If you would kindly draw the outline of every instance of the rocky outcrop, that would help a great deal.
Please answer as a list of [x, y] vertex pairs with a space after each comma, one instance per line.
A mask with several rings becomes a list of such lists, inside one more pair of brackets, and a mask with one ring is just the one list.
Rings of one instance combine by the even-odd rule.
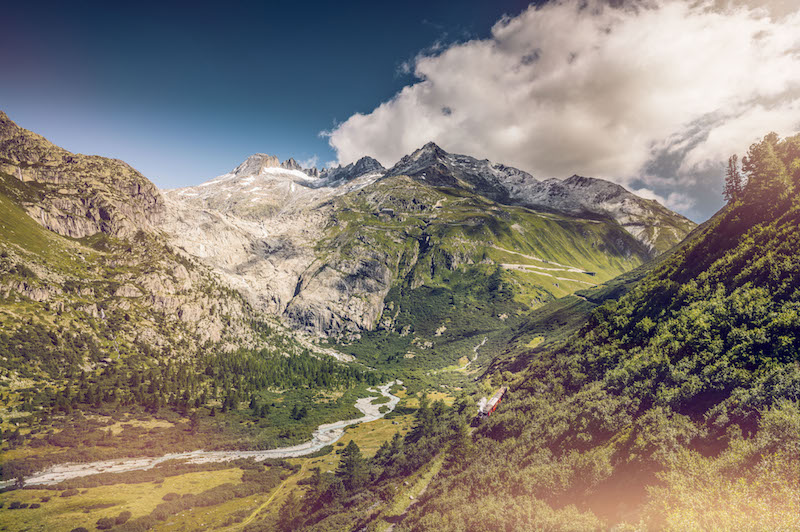
[[299, 163], [292, 158], [290, 158], [282, 163], [281, 163], [280, 167], [285, 169], [292, 170], [303, 171], [303, 169]]
[[133, 298], [137, 298], [142, 296], [142, 292], [134, 286], [130, 284], [124, 284], [116, 290], [114, 295], [118, 297]]
[[65, 236], [80, 238], [100, 232], [127, 238], [140, 230], [151, 230], [162, 221], [164, 213], [164, 201], [157, 188], [137, 171], [122, 161], [96, 156], [74, 154], [54, 145], [42, 137], [19, 127], [0, 110], [0, 170], [22, 181], [37, 183], [34, 196], [20, 199], [22, 204], [31, 216], [48, 229]]
[[238, 176], [242, 176], [257, 175], [263, 172], [264, 168], [271, 168], [280, 167], [280, 160], [275, 156], [261, 153], [257, 153], [250, 156], [243, 162], [233, 170], [232, 174]]
[[17, 294], [37, 302], [45, 302], [52, 301], [54, 297], [62, 294], [62, 290], [55, 286], [45, 286], [28, 282], [13, 280], [0, 285], [0, 293], [5, 299], [13, 294]]
[[285, 314], [291, 323], [297, 327], [312, 332], [338, 335], [347, 332], [355, 332], [372, 329], [380, 316], [385, 298], [395, 279], [395, 273], [387, 262], [388, 257], [374, 251], [365, 253], [355, 259], [338, 260], [331, 264], [325, 264], [305, 272], [298, 281], [297, 292], [287, 306]]

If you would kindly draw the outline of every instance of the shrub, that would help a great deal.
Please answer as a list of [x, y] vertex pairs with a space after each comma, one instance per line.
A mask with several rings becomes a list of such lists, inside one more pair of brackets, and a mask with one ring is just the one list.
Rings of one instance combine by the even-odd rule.
[[180, 495], [176, 493], [172, 492], [166, 494], [161, 498], [165, 501], [171, 501], [176, 500], [180, 498]]
[[61, 493], [60, 497], [71, 497], [75, 495], [78, 495], [79, 491], [75, 488], [70, 488]]
[[132, 515], [133, 514], [129, 511], [122, 511], [115, 519], [115, 524], [120, 525], [128, 521]]
[[96, 524], [96, 528], [100, 530], [107, 530], [112, 528], [115, 524], [115, 520], [107, 517], [99, 519]]

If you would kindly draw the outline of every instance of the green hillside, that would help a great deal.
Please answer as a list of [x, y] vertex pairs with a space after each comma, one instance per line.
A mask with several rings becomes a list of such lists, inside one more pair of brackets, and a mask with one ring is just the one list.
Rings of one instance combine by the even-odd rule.
[[436, 478], [426, 500], [409, 520], [409, 529], [486, 529], [499, 522], [516, 529], [547, 523], [556, 528], [593, 529], [622, 521], [643, 528], [739, 530], [745, 528], [782, 529], [797, 528], [800, 487], [800, 415], [797, 402], [800, 391], [800, 306], [800, 203], [793, 191], [800, 183], [800, 136], [778, 142], [770, 136], [750, 149], [750, 181], [738, 200], [718, 214], [695, 241], [678, 251], [617, 301], [607, 302], [595, 312], [591, 322], [561, 348], [537, 351], [526, 371], [513, 379], [512, 390], [498, 413], [480, 428], [472, 453], [459, 458]]
[[[168, 450], [227, 447], [258, 448], [278, 447], [307, 440], [318, 424], [356, 416], [353, 401], [382, 376], [312, 352], [276, 321], [257, 314], [240, 295], [221, 284], [207, 269], [170, 248], [158, 234], [141, 231], [128, 239], [101, 233], [79, 239], [61, 236], [42, 227], [27, 214], [23, 206], [37, 201], [41, 187], [35, 182], [23, 182], [7, 174], [0, 174], [0, 470], [3, 480], [17, 478], [52, 464], [68, 461], [159, 454]], [[134, 431], [108, 432], [119, 424], [128, 424]], [[138, 424], [154, 429], [136, 433]]]
[[[508, 342], [507, 332], [520, 323], [528, 311], [580, 290], [590, 288], [637, 267], [649, 258], [649, 252], [617, 223], [568, 217], [502, 205], [462, 189], [431, 187], [404, 176], [388, 178], [337, 200], [335, 221], [317, 247], [320, 264], [333, 265], [340, 261], [377, 260], [390, 266], [394, 279], [385, 299], [383, 311], [374, 330], [362, 332], [358, 338], [347, 338], [337, 347], [356, 356], [365, 363], [402, 375], [464, 366], [475, 356], [478, 343], [481, 365]], [[446, 372], [458, 382], [467, 378], [463, 372]], [[448, 382], [448, 375], [438, 376]]]
[[[419, 410], [414, 430], [370, 461], [371, 481], [335, 495], [335, 479], [322, 480], [307, 504], [309, 515], [294, 521], [295, 529], [328, 530], [343, 525], [345, 517], [375, 530], [593, 530], [612, 527], [624, 530], [786, 530], [800, 527], [800, 336], [800, 202], [794, 191], [800, 184], [800, 136], [779, 141], [772, 134], [751, 148], [744, 166], [750, 181], [731, 203], [668, 257], [598, 290], [535, 310], [529, 331], [519, 325], [504, 361], [481, 390], [485, 393], [504, 383], [511, 387], [496, 413], [479, 424], [471, 437], [467, 425], [475, 409], [466, 397], [451, 408], [439, 403]], [[435, 466], [420, 500], [399, 514], [393, 509], [401, 492], [396, 479], [414, 478]], [[329, 510], [322, 501], [337, 502], [336, 510]], [[554, 319], [550, 330], [536, 329]]]

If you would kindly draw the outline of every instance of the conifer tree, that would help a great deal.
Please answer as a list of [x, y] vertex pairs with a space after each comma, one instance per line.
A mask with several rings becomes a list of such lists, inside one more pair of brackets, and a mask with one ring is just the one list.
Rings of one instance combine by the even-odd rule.
[[726, 173], [725, 182], [723, 191], [724, 199], [729, 203], [736, 201], [740, 197], [743, 187], [743, 182], [741, 173], [738, 167], [738, 156], [734, 154], [729, 158]]
[[356, 491], [366, 482], [368, 474], [367, 464], [361, 453], [360, 449], [353, 439], [351, 440], [342, 452], [342, 457], [336, 472], [336, 477], [341, 479], [346, 489], [352, 492]]
[[745, 191], [749, 199], [755, 203], [766, 204], [777, 200], [784, 196], [789, 191], [790, 185], [789, 178], [783, 163], [776, 153], [779, 138], [776, 133], [769, 133], [761, 142], [751, 145], [746, 156], [742, 160], [742, 167], [744, 172], [748, 177], [747, 187]]
[[302, 507], [302, 501], [297, 496], [294, 489], [289, 495], [279, 511], [278, 518], [278, 529], [287, 532], [295, 529], [294, 524], [300, 516], [300, 512]]

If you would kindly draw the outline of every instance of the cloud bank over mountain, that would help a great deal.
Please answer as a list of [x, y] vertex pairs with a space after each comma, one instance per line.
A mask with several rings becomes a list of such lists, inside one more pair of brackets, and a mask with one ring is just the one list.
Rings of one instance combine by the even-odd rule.
[[388, 167], [403, 155], [431, 140], [451, 152], [466, 153], [519, 167], [539, 177], [565, 177], [575, 173], [611, 179], [641, 193], [664, 199], [667, 205], [695, 218], [705, 218], [718, 206], [723, 163], [731, 153], [743, 153], [752, 142], [771, 129], [784, 136], [798, 132], [800, 120], [800, 13], [781, 0], [694, 2], [663, 0], [629, 3], [614, 7], [607, 2], [563, 0], [528, 9], [518, 16], [497, 21], [490, 38], [454, 44], [442, 50], [418, 56], [413, 67], [418, 80], [367, 114], [355, 114], [329, 132], [329, 141], [343, 165], [369, 154]]

